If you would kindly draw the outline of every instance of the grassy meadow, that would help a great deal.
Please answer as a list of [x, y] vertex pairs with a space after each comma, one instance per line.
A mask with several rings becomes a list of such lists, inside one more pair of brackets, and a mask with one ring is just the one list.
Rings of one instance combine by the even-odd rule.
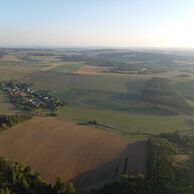
[[180, 115], [170, 115], [172, 116], [166, 115], [142, 114], [125, 112], [113, 111], [104, 110], [74, 106], [68, 106], [70, 107], [65, 107], [57, 112], [59, 116], [71, 119], [77, 122], [82, 122], [95, 119], [99, 123], [113, 128], [107, 129], [120, 134], [129, 136], [134, 133], [137, 134], [146, 133], [153, 134], [157, 134], [165, 132], [172, 132], [176, 130], [180, 130], [185, 131], [189, 130], [189, 127], [184, 124], [186, 116]]

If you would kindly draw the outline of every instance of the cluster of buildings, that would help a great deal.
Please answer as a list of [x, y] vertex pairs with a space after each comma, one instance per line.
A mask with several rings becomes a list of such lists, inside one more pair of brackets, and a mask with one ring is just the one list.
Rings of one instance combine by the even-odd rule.
[[24, 109], [31, 109], [29, 110], [35, 109], [39, 109], [39, 108], [52, 110], [52, 111], [60, 109], [62, 106], [66, 104], [65, 102], [49, 94], [50, 93], [46, 90], [40, 90], [36, 91], [30, 88], [30, 84], [26, 83], [20, 83], [13, 81], [5, 81], [7, 82], [2, 82], [0, 85], [0, 89], [7, 93], [10, 96], [11, 102], [15, 103], [15, 104], [23, 106]]

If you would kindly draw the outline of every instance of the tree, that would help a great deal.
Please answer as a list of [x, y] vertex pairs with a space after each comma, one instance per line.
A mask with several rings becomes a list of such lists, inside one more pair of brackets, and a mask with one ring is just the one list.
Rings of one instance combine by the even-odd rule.
[[1, 194], [12, 194], [12, 193], [8, 187], [4, 188], [1, 188], [0, 193]]
[[65, 192], [65, 188], [66, 190], [65, 185], [61, 180], [60, 178], [57, 178], [55, 184], [54, 189], [57, 194], [64, 194]]
[[66, 186], [66, 193], [69, 194], [74, 194], [76, 191], [73, 183], [67, 183]]

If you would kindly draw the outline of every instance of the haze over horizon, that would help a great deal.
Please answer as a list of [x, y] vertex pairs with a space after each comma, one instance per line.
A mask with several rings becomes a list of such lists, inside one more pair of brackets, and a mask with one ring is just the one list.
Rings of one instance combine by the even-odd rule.
[[96, 1], [86, 0], [40, 0], [27, 1], [23, 0], [0, 0], [0, 22], [1, 26], [0, 37], [0, 47], [28, 47], [32, 46], [55, 47], [139, 47], [153, 47], [176, 48], [194, 48], [194, 27], [193, 23], [194, 19], [194, 1], [190, 0], [142, 0], [138, 1], [128, 0], [121, 0], [117, 1], [109, 0], [100, 0]]

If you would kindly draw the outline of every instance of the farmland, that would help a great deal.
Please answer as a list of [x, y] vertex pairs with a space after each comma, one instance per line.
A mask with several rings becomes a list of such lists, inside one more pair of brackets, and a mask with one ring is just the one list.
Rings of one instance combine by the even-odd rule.
[[[171, 132], [176, 130], [176, 129], [184, 131], [190, 130], [190, 129], [184, 122], [187, 117], [188, 116], [178, 115], [162, 115], [145, 114], [132, 113], [113, 111], [106, 111], [89, 108], [75, 107], [71, 106], [73, 107], [67, 107], [58, 111], [58, 114], [62, 117], [68, 118], [78, 122], [83, 121], [91, 120], [92, 119], [96, 119], [98, 122], [108, 126], [115, 127], [116, 129], [112, 131], [129, 137], [130, 137], [130, 133], [138, 133], [138, 131], [141, 133], [146, 133], [157, 134], [163, 132]], [[160, 123], [160, 125], [157, 124]]]
[[[89, 120], [92, 118], [98, 120], [103, 123], [110, 125], [123, 131], [137, 132], [137, 130], [150, 133], [159, 133], [165, 131], [172, 131], [176, 129], [186, 131], [190, 129], [184, 122], [191, 116], [185, 115], [172, 115], [167, 111], [152, 107], [148, 107], [139, 98], [143, 89], [148, 81], [153, 77], [158, 77], [167, 78], [171, 81], [174, 88], [180, 93], [192, 97], [192, 83], [193, 79], [192, 70], [192, 56], [184, 54], [176, 55], [172, 52], [166, 55], [157, 53], [145, 52], [133, 52], [113, 50], [77, 51], [65, 51], [29, 49], [30, 50], [21, 49], [4, 50], [5, 55], [0, 59], [1, 77], [2, 80], [16, 79], [32, 83], [35, 89], [50, 89], [54, 92], [53, 94], [63, 100], [70, 102], [71, 106], [67, 107], [56, 113], [61, 117], [66, 118], [73, 118], [75, 120]], [[156, 73], [150, 72], [156, 59], [158, 60], [154, 70], [160, 70]], [[149, 69], [149, 72], [144, 72], [134, 73], [140, 71], [139, 67]], [[172, 59], [172, 65], [162, 65], [166, 62], [170, 63]], [[188, 77], [178, 77], [183, 74], [188, 74]], [[183, 67], [181, 62], [185, 63], [185, 70]], [[115, 66], [121, 68], [116, 71]], [[84, 114], [77, 114], [78, 110]], [[164, 124], [158, 124], [165, 120]], [[192, 99], [186, 101], [191, 103]], [[165, 68], [165, 71], [161, 70]]]
[[[68, 89], [70, 88], [89, 89], [93, 89], [105, 91], [111, 91], [124, 92], [128, 91], [128, 89], [132, 84], [132, 88], [136, 89], [136, 81], [137, 83], [141, 82], [141, 80], [138, 76], [136, 77], [120, 76], [122, 77], [115, 75], [85, 75], [71, 74], [59, 73], [46, 71], [44, 72], [37, 72], [30, 74], [22, 78], [26, 81], [31, 81], [31, 82], [36, 84], [36, 87], [42, 88], [43, 87], [49, 87], [49, 89], [62, 90]], [[145, 81], [146, 77], [142, 79]]]
[[[127, 147], [128, 142], [123, 138], [117, 135], [106, 132], [93, 128], [85, 126], [77, 125], [73, 122], [55, 118], [48, 118], [37, 118], [18, 125], [3, 133], [0, 138], [0, 154], [5, 156], [10, 159], [24, 162], [25, 164], [30, 165], [36, 170], [41, 173], [46, 180], [52, 183], [55, 181], [56, 177], [60, 177], [66, 181], [76, 178], [80, 173], [82, 174], [87, 172], [87, 177], [99, 177], [89, 184], [99, 184], [103, 179], [103, 183], [109, 182], [112, 176], [111, 174], [106, 178], [103, 177], [104, 173], [115, 170], [115, 169], [119, 162], [122, 170], [127, 151], [129, 155], [134, 155], [135, 147], [139, 147], [141, 154], [136, 157], [142, 157], [143, 162], [145, 159], [145, 152], [143, 144], [132, 145]], [[128, 167], [128, 171], [134, 174], [137, 174], [144, 171], [144, 163], [135, 162], [136, 158], [134, 158], [134, 162], [131, 160], [132, 165]], [[79, 179], [78, 184], [83, 184], [86, 174], [83, 179]], [[89, 172], [92, 170], [100, 166], [102, 167], [98, 170]], [[109, 165], [105, 169], [104, 165]], [[133, 170], [137, 168], [137, 172]], [[119, 174], [114, 177], [116, 179]], [[8, 147], [8, 142], [11, 142]], [[95, 175], [97, 172], [98, 176]], [[15, 137], [20, 137], [16, 139]], [[107, 163], [111, 162], [111, 164]]]
[[101, 0], [97, 1], [86, 0], [30, 1], [0, 0], [1, 29], [0, 34], [0, 194], [194, 194], [194, 37], [194, 0], [178, 1], [147, 0], [135, 1], [130, 0], [110, 1]]
[[[73, 51], [61, 50], [27, 49], [5, 50], [0, 60], [0, 80], [4, 83], [9, 80], [30, 84], [30, 91], [49, 91], [52, 97], [68, 103], [59, 109], [53, 109], [53, 113], [49, 118], [47, 114], [35, 114], [40, 112], [39, 108], [33, 113], [35, 117], [31, 120], [17, 125], [1, 133], [0, 140], [0, 155], [4, 156], [10, 160], [20, 161], [38, 171], [48, 183], [54, 183], [56, 177], [60, 177], [63, 181], [73, 181], [79, 190], [88, 192], [92, 188], [99, 188], [105, 184], [119, 179], [124, 172], [131, 175], [145, 174], [145, 170], [147, 151], [147, 140], [162, 133], [171, 133], [177, 130], [183, 135], [192, 135], [194, 130], [193, 112], [194, 96], [193, 92], [194, 80], [193, 56], [184, 52], [180, 54], [171, 52], [167, 54], [158, 52], [147, 52], [108, 50], [77, 50]], [[18, 108], [11, 103], [10, 97], [0, 91], [0, 114], [12, 114], [18, 112]]]
[[[184, 114], [178, 115], [173, 115], [167, 111], [152, 107], [147, 106], [140, 99], [141, 92], [147, 83], [153, 76], [167, 78], [169, 79], [176, 90], [184, 95], [188, 95], [188, 92], [192, 92], [191, 88], [182, 87], [181, 84], [189, 82], [192, 88], [192, 76], [183, 79], [177, 75], [181, 73], [177, 69], [174, 71], [172, 66], [166, 67], [168, 71], [155, 74], [150, 73], [142, 74], [129, 74], [111, 73], [110, 70], [115, 63], [107, 62], [103, 60], [111, 61], [111, 51], [107, 51], [88, 51], [89, 57], [81, 58], [80, 56], [87, 53], [76, 51], [75, 52], [43, 50], [19, 50], [15, 51], [9, 51], [6, 55], [15, 55], [17, 59], [15, 63], [14, 67], [18, 67], [14, 70], [11, 66], [14, 58], [13, 56], [7, 65], [0, 65], [4, 69], [9, 68], [14, 72], [16, 77], [18, 75], [19, 79], [25, 82], [32, 83], [35, 89], [52, 89], [54, 95], [59, 98], [70, 103], [70, 105], [57, 112], [59, 117], [71, 119], [76, 122], [80, 121], [86, 121], [91, 119], [95, 119], [99, 122], [115, 128], [112, 132], [120, 134], [130, 136], [130, 133], [137, 133], [137, 131], [144, 133], [152, 133], [156, 134], [162, 132], [173, 131], [178, 129], [184, 132], [191, 130], [190, 127], [185, 124], [185, 120], [189, 120], [190, 116]], [[120, 59], [129, 53], [119, 53], [112, 58], [119, 64], [125, 62]], [[154, 55], [144, 53], [140, 59], [141, 64], [143, 59], [155, 61]], [[132, 53], [129, 57], [130, 63], [135, 61], [139, 53]], [[155, 54], [161, 60], [169, 58], [169, 56]], [[191, 59], [189, 56], [186, 68], [191, 68]], [[100, 61], [95, 60], [91, 60], [91, 52], [96, 58], [100, 58]], [[80, 59], [86, 58], [87, 62], [81, 61], [72, 61]], [[157, 69], [163, 64], [158, 63]], [[192, 103], [191, 99], [186, 101]], [[182, 61], [186, 61], [184, 56]], [[18, 60], [23, 60], [19, 64]], [[72, 55], [78, 57], [69, 57]], [[107, 63], [108, 67], [104, 67]], [[3, 60], [1, 63], [5, 63]], [[173, 66], [175, 65], [173, 61]]]

